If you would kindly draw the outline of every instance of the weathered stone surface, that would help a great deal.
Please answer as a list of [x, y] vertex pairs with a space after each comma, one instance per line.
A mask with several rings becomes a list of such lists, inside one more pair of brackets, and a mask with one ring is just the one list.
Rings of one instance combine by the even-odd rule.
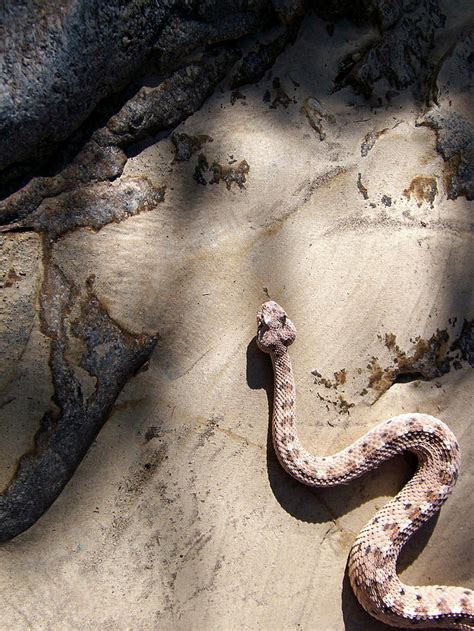
[[20, 3], [13, 0], [2, 5], [3, 27], [2, 38], [5, 54], [2, 66], [2, 84], [0, 168], [44, 151], [66, 137], [86, 118], [101, 99], [124, 85], [143, 63], [159, 27], [165, 23], [173, 3], [138, 2], [128, 1], [119, 6], [113, 2], [57, 2], [40, 5], [32, 0]]
[[431, 67], [430, 50], [433, 46], [436, 30], [443, 26], [444, 16], [441, 11], [438, 0], [422, 0], [418, 2], [405, 2], [401, 0], [388, 2], [376, 1], [352, 3], [351, 10], [357, 12], [357, 6], [370, 15], [376, 29], [369, 41], [364, 42], [361, 48], [350, 53], [341, 62], [337, 82], [340, 86], [349, 84], [366, 97], [376, 96], [380, 102], [391, 99], [398, 94], [397, 90], [413, 85], [419, 93], [425, 89]]
[[10, 234], [0, 236], [0, 266], [1, 272], [0, 305], [0, 432], [2, 437], [9, 437], [0, 441], [0, 489], [6, 487], [16, 471], [20, 457], [32, 449], [41, 418], [48, 407], [53, 391], [48, 369], [49, 349], [48, 340], [40, 332], [37, 310], [42, 274], [42, 250], [40, 237], [33, 234]]
[[32, 0], [20, 3], [10, 0], [2, 6], [2, 39], [4, 55], [0, 69], [2, 88], [0, 107], [0, 169], [16, 162], [51, 153], [52, 149], [82, 124], [102, 99], [120, 91], [139, 74], [146, 73], [145, 63], [154, 49], [156, 68], [168, 70], [197, 47], [238, 38], [260, 29], [279, 16], [287, 21], [300, 11], [300, 2], [277, 2], [274, 9], [270, 0], [252, 0], [248, 2], [229, 0], [202, 0], [196, 3], [185, 0], [127, 0], [119, 5], [112, 1], [82, 0], [77, 2], [57, 1], [43, 6]]
[[293, 26], [282, 29], [277, 34], [272, 37], [270, 42], [263, 44], [258, 44], [257, 48], [247, 53], [240, 63], [230, 85], [234, 88], [247, 84], [259, 81], [264, 75], [267, 70], [273, 66], [277, 57], [296, 36], [297, 29]]
[[469, 200], [474, 200], [474, 126], [472, 122], [472, 105], [466, 95], [471, 94], [473, 89], [472, 53], [474, 40], [472, 34], [468, 35], [455, 42], [442, 58], [434, 78], [434, 93], [432, 97], [436, 104], [420, 118], [420, 123], [431, 127], [436, 131], [437, 149], [445, 160], [444, 183], [449, 199], [455, 199], [462, 194]]
[[[89, 185], [105, 190], [142, 177], [166, 189], [165, 199], [152, 210], [92, 230], [77, 223], [50, 243], [44, 259], [41, 333], [53, 344], [55, 401], [49, 410], [60, 417], [63, 430], [89, 423], [88, 409], [98, 429], [120, 375], [121, 358], [144, 332], [161, 334], [146, 371], [127, 383], [102, 431], [69, 484], [35, 526], [0, 549], [0, 615], [7, 628], [36, 627], [139, 629], [309, 629], [382, 631], [385, 627], [369, 618], [355, 602], [344, 574], [348, 552], [359, 529], [409, 477], [413, 463], [402, 458], [344, 488], [315, 493], [293, 482], [279, 467], [267, 436], [272, 368], [253, 343], [256, 309], [269, 295], [283, 304], [297, 325], [298, 336], [293, 348], [302, 442], [317, 453], [334, 453], [385, 417], [412, 410], [434, 414], [449, 423], [460, 441], [463, 459], [460, 481], [437, 521], [410, 544], [401, 562], [402, 577], [409, 583], [450, 583], [473, 587], [472, 496], [472, 391], [473, 251], [472, 206], [464, 196], [448, 199], [444, 162], [433, 127], [418, 125], [425, 109], [405, 90], [383, 107], [371, 107], [349, 87], [333, 92], [339, 61], [365, 41], [367, 29], [335, 21], [333, 34], [325, 21], [311, 14], [303, 20], [299, 34], [257, 86], [244, 86], [232, 106], [230, 89], [221, 88], [175, 130], [176, 138], [213, 138], [178, 161], [172, 137], [156, 138], [129, 157], [118, 182]], [[215, 172], [203, 169], [204, 187], [193, 178], [202, 153], [209, 165], [233, 168], [247, 163], [244, 186], [209, 183]], [[440, 54], [447, 51], [461, 31], [450, 19], [452, 3], [441, 6], [448, 17]], [[18, 432], [32, 436], [12, 420], [3, 434], [3, 444], [10, 444]], [[86, 224], [115, 204], [96, 198]], [[41, 229], [47, 232], [60, 215], [44, 215]], [[75, 434], [65, 433], [55, 443], [70, 448]], [[461, 94], [454, 84], [448, 92], [453, 104]], [[454, 109], [468, 121], [468, 112], [457, 105]], [[56, 427], [43, 418], [46, 433]], [[51, 443], [43, 432], [39, 446]], [[118, 348], [117, 363], [108, 361]]]
[[125, 153], [119, 148], [115, 146], [101, 147], [91, 140], [76, 157], [76, 158], [56, 175], [47, 177], [36, 177], [32, 179], [23, 187], [0, 202], [0, 214], [1, 222], [6, 224], [21, 220], [36, 209], [44, 199], [55, 197], [63, 193], [74, 189], [90, 182], [113, 180], [121, 174], [127, 159]]
[[112, 222], [119, 222], [142, 212], [150, 211], [163, 201], [166, 187], [156, 187], [145, 177], [139, 178], [124, 178], [114, 183], [100, 183], [77, 187], [72, 192], [62, 194], [51, 199], [47, 199], [23, 221], [16, 224], [16, 228], [31, 228], [37, 232], [46, 233], [50, 239], [55, 239], [59, 236], [71, 230], [82, 227], [89, 227], [95, 231]]
[[207, 58], [205, 62], [190, 64], [178, 70], [156, 88], [144, 87], [126, 103], [120, 112], [109, 120], [105, 128], [98, 131], [94, 136], [98, 144], [125, 146], [161, 131], [174, 127], [199, 108], [215, 87], [224, 77], [238, 57], [237, 53], [224, 49], [212, 58]]
[[[155, 337], [142, 335], [136, 337], [120, 328], [108, 315], [92, 292], [92, 280], [88, 281], [88, 290], [81, 304], [77, 305], [78, 291], [67, 282], [59, 269], [50, 264], [46, 269], [42, 289], [41, 314], [43, 334], [51, 340], [50, 364], [54, 389], [53, 406], [43, 416], [39, 430], [35, 437], [34, 448], [20, 459], [15, 476], [0, 497], [0, 541], [4, 543], [34, 524], [57, 497], [82, 459], [105, 419], [124, 384], [147, 360], [156, 343]], [[77, 367], [85, 371], [96, 382], [91, 394], [86, 394], [72, 364], [69, 338], [71, 334], [83, 344], [83, 349]], [[70, 318], [76, 306], [78, 310], [77, 319]]]
[[24, 351], [33, 325], [41, 274], [41, 250], [39, 238], [34, 235], [2, 235], [0, 239], [0, 284], [2, 296], [0, 303], [0, 324], [2, 333], [0, 337], [0, 389], [3, 390], [10, 380], [14, 377], [19, 360]]

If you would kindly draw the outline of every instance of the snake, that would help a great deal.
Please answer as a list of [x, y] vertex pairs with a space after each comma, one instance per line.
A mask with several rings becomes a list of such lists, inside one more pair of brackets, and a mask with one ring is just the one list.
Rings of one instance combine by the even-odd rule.
[[296, 389], [288, 348], [296, 336], [296, 328], [280, 305], [271, 300], [263, 304], [257, 314], [257, 330], [256, 343], [260, 350], [270, 355], [273, 364], [274, 384], [272, 423], [272, 441], [278, 460], [285, 471], [299, 482], [310, 487], [333, 487], [347, 483], [378, 467], [381, 463], [394, 456], [409, 451], [416, 455], [418, 465], [414, 475], [393, 499], [384, 505], [358, 534], [349, 554], [347, 570], [351, 586], [361, 606], [372, 616], [387, 625], [411, 629], [432, 628], [474, 630], [474, 591], [462, 587], [433, 585], [414, 586], [403, 583], [397, 573], [397, 561], [402, 548], [421, 525], [437, 512], [450, 494], [458, 476], [460, 461], [459, 445], [453, 433], [443, 421], [424, 413], [402, 414], [381, 422], [352, 444], [333, 455], [325, 457], [313, 455], [307, 452], [298, 438], [296, 419]]

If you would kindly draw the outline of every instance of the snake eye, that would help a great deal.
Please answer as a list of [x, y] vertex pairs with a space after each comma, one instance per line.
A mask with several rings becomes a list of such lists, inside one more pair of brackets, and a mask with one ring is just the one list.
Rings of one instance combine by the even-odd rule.
[[282, 324], [285, 324], [287, 319], [287, 315], [285, 314], [284, 313], [281, 319]]

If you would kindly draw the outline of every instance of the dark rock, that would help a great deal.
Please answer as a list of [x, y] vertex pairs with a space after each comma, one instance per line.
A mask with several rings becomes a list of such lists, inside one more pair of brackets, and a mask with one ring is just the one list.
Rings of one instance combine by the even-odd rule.
[[85, 120], [100, 100], [115, 91], [122, 89], [141, 67], [158, 32], [169, 17], [174, 2], [137, 2], [129, 0], [119, 3], [110, 1], [86, 0], [70, 3], [59, 0], [52, 3], [39, 3], [32, 0], [6, 0], [2, 5], [2, 47], [5, 55], [1, 80], [3, 92], [0, 114], [0, 169], [10, 164], [39, 154], [65, 138]]
[[474, 126], [460, 115], [455, 112], [443, 109], [433, 109], [428, 112], [420, 119], [419, 124], [428, 126], [436, 130], [436, 148], [445, 161], [444, 182], [448, 198], [455, 199], [463, 194], [468, 200], [474, 200]]
[[157, 87], [142, 87], [124, 106], [121, 111], [111, 118], [105, 127], [94, 134], [94, 138], [101, 146], [114, 145], [124, 147], [153, 134], [174, 127], [199, 108], [238, 58], [236, 51], [223, 49], [215, 55], [208, 57], [200, 63], [192, 63], [178, 70]]
[[190, 159], [193, 154], [200, 150], [204, 143], [213, 142], [213, 138], [207, 135], [191, 136], [185, 133], [179, 133], [177, 132], [172, 135], [171, 139], [175, 147], [175, 161], [186, 161]]
[[464, 320], [463, 327], [459, 337], [454, 346], [454, 349], [459, 349], [461, 352], [461, 357], [470, 364], [470, 366], [474, 367], [474, 320]]
[[422, 0], [413, 4], [397, 0], [388, 3], [381, 0], [363, 2], [364, 8], [360, 15], [367, 14], [378, 30], [377, 37], [362, 49], [354, 52], [342, 60], [336, 82], [337, 88], [349, 84], [367, 98], [375, 94], [381, 100], [387, 93], [387, 88], [399, 89], [413, 86], [416, 91], [420, 92], [427, 82], [432, 68], [429, 57], [429, 52], [432, 47], [436, 29], [442, 26], [444, 18], [440, 11], [438, 0]]
[[292, 103], [296, 102], [295, 99], [291, 98], [287, 93], [279, 77], [275, 77], [272, 82], [272, 86], [271, 97], [272, 101], [269, 107], [272, 109], [277, 109], [280, 105], [286, 109]]
[[91, 140], [74, 160], [55, 176], [34, 178], [18, 191], [0, 202], [0, 223], [5, 224], [21, 220], [36, 209], [45, 198], [52, 198], [90, 181], [97, 182], [105, 180], [112, 180], [121, 175], [127, 160], [125, 153], [116, 146], [101, 147]]
[[[93, 293], [92, 282], [88, 286], [85, 296], [79, 298], [77, 288], [72, 288], [56, 265], [47, 265], [41, 294], [43, 323], [43, 333], [51, 339], [50, 363], [54, 387], [54, 409], [45, 415], [35, 441], [35, 450], [21, 458], [15, 477], [0, 497], [0, 542], [7, 541], [33, 525], [56, 499], [78, 466], [104, 422], [124, 384], [149, 358], [157, 342], [157, 336], [134, 335], [124, 330], [110, 318]], [[87, 398], [83, 396], [80, 383], [68, 358], [69, 323], [75, 337], [82, 341], [85, 349], [80, 366], [96, 379], [95, 392]], [[68, 323], [69, 313], [78, 300], [80, 304], [80, 318]]]
[[287, 24], [292, 22], [304, 13], [305, 5], [304, 0], [272, 0], [273, 7], [279, 16], [282, 21]]
[[198, 161], [194, 171], [193, 178], [198, 184], [205, 186], [207, 185], [207, 181], [204, 174], [209, 168], [209, 164], [205, 155], [201, 153], [198, 157]]
[[4, 55], [0, 78], [2, 89], [0, 108], [0, 170], [11, 164], [46, 155], [51, 155], [55, 147], [81, 125], [104, 99], [121, 91], [132, 81], [145, 74], [149, 63], [165, 76], [185, 60], [186, 56], [195, 50], [217, 42], [232, 41], [263, 28], [277, 20], [291, 21], [293, 15], [301, 10], [301, 0], [275, 0], [275, 6], [268, 0], [199, 0], [192, 2], [185, 0], [125, 0], [119, 3], [108, 0], [80, 0], [71, 4], [61, 0], [50, 3], [39, 3], [34, 0], [6, 0], [2, 5], [2, 19], [1, 36]]
[[140, 213], [152, 210], [156, 205], [164, 200], [165, 187], [155, 188], [147, 178], [127, 178], [115, 183], [104, 182], [84, 186], [46, 201], [23, 222], [19, 226], [30, 228], [38, 232], [46, 233], [50, 239], [54, 240], [64, 233], [82, 227], [87, 227], [97, 230], [112, 222], [118, 222]]
[[281, 30], [279, 34], [268, 44], [259, 44], [256, 49], [247, 54], [243, 59], [238, 68], [231, 82], [231, 87], [236, 88], [244, 85], [258, 82], [264, 75], [267, 70], [273, 66], [277, 57], [295, 38], [297, 31], [297, 27], [293, 26]]
[[[222, 165], [215, 161], [210, 166], [205, 155], [201, 153], [198, 158], [198, 162], [193, 176], [196, 182], [203, 185], [212, 184], [218, 184], [221, 180], [225, 183], [227, 190], [231, 190], [233, 184], [243, 190], [250, 167], [246, 160], [242, 160], [233, 167], [234, 159], [231, 165]], [[208, 174], [212, 176], [209, 179], [205, 176]]]
[[365, 200], [367, 200], [369, 196], [368, 197], [368, 192], [367, 188], [363, 185], [361, 178], [361, 173], [358, 173], [357, 186], [359, 191]]
[[[156, 62], [160, 70], [168, 72], [184, 62], [186, 58], [196, 47], [236, 40], [247, 35], [251, 34], [265, 26], [265, 17], [253, 11], [244, 11], [234, 14], [230, 13], [224, 16], [216, 22], [209, 22], [202, 19], [184, 19], [177, 16], [173, 16], [161, 33], [154, 48], [156, 56]], [[266, 18], [269, 24], [273, 16], [270, 11]]]

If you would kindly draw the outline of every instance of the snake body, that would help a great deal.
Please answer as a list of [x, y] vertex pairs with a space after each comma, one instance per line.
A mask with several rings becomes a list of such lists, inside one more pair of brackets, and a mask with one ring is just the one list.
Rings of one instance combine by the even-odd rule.
[[296, 480], [311, 487], [332, 487], [350, 482], [397, 454], [408, 451], [417, 455], [418, 467], [414, 476], [395, 497], [380, 510], [360, 532], [350, 552], [348, 570], [351, 585], [362, 607], [375, 618], [391, 626], [414, 628], [474, 629], [474, 591], [460, 587], [448, 586], [411, 586], [401, 583], [396, 571], [397, 560], [402, 547], [417, 529], [438, 510], [450, 493], [457, 478], [460, 461], [458, 442], [450, 429], [441, 421], [429, 415], [416, 413], [397, 416], [384, 421], [348, 447], [330, 457], [319, 457], [309, 454], [299, 441], [296, 428], [295, 387], [288, 347], [295, 339], [296, 329], [282, 308], [276, 302], [270, 301], [263, 304], [257, 315], [257, 345], [263, 351], [270, 354], [274, 371], [274, 400], [272, 426], [273, 445], [281, 466]]

